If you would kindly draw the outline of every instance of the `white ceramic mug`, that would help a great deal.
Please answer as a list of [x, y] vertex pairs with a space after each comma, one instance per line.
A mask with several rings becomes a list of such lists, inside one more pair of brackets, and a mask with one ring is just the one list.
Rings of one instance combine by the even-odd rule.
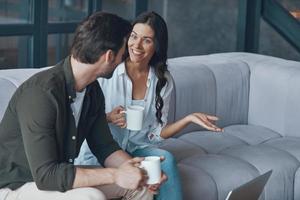
[[147, 184], [156, 184], [160, 182], [161, 176], [161, 164], [160, 157], [156, 156], [147, 156], [149, 157], [145, 157], [145, 158], [141, 163], [140, 168], [143, 168], [147, 173], [148, 177]]
[[126, 127], [127, 129], [137, 131], [142, 129], [143, 121], [143, 115], [144, 107], [135, 105], [131, 105], [126, 108], [126, 109], [127, 110], [122, 112], [126, 113], [126, 122], [127, 126]]

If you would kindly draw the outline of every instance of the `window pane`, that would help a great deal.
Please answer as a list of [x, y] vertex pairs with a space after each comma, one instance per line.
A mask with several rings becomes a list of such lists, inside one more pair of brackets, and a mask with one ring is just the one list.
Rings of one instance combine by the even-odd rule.
[[4, 24], [27, 23], [31, 23], [33, 14], [32, 0], [1, 0], [0, 3], [0, 24]]
[[134, 19], [135, 15], [135, 9], [134, 11], [135, 5], [135, 0], [102, 0], [102, 7], [103, 11], [114, 13], [126, 19], [130, 20]]
[[64, 58], [70, 54], [70, 50], [72, 43], [74, 35], [75, 34], [53, 34], [48, 36], [48, 65], [54, 65]]
[[14, 37], [0, 37], [0, 69], [19, 68], [27, 68], [32, 66], [31, 62], [32, 58], [31, 54], [32, 44], [32, 38], [29, 36], [25, 36], [19, 37], [12, 36]]
[[65, 22], [76, 21], [80, 21], [85, 17], [88, 15], [88, 1], [86, 0], [50, 0], [52, 1], [48, 1], [48, 21], [51, 22]]

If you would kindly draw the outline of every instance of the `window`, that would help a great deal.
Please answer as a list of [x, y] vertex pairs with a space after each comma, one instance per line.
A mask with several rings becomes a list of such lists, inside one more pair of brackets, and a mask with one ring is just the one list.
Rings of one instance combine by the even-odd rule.
[[64, 58], [69, 55], [70, 50], [74, 34], [52, 34], [48, 36], [48, 61], [47, 65], [54, 65]]
[[133, 0], [102, 0], [102, 9], [105, 11], [117, 14], [122, 17], [126, 19], [131, 20], [135, 17], [134, 9], [135, 5], [135, 1]]
[[32, 37], [28, 36], [11, 36], [7, 37], [0, 37], [0, 44], [1, 42], [0, 51], [0, 62], [3, 70], [4, 69], [14, 68], [17, 66], [22, 67], [26, 67], [31, 64], [30, 63], [30, 51], [32, 48]]
[[300, 21], [300, 1], [298, 0], [277, 0], [283, 7], [289, 11], [291, 15], [295, 17], [296, 19]]
[[50, 23], [57, 22], [62, 22], [79, 21], [88, 15], [88, 1], [84, 0], [52, 0], [48, 2], [48, 11], [49, 9], [48, 16], [48, 20]]
[[32, 23], [33, 21], [33, 5], [32, 0], [1, 0], [0, 5], [0, 24], [25, 24]]
[[101, 10], [115, 13], [129, 20], [131, 20], [139, 13], [147, 9], [148, 0], [47, 0], [0, 0], [0, 69], [15, 68], [25, 68], [23, 67], [33, 68], [42, 67], [55, 64], [69, 54], [71, 43], [74, 36], [74, 32], [79, 22], [85, 17], [98, 10]]

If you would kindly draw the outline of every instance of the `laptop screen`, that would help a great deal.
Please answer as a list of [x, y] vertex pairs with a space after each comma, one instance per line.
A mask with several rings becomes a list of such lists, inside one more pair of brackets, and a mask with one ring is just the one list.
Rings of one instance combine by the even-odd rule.
[[239, 187], [229, 192], [226, 198], [226, 200], [258, 200], [272, 172], [272, 170], [269, 171], [242, 185]]

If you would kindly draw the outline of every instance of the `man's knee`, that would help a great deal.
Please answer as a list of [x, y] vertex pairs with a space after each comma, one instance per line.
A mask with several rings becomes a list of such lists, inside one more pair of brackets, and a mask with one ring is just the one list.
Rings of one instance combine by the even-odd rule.
[[153, 194], [150, 192], [149, 191], [146, 187], [142, 187], [144, 188], [140, 190], [129, 190], [129, 191], [126, 195], [126, 199], [135, 200], [153, 200]]
[[71, 197], [72, 195], [72, 200], [107, 200], [103, 192], [98, 189], [90, 187], [87, 187], [83, 188], [79, 188], [68, 191], [66, 194], [67, 197]]

